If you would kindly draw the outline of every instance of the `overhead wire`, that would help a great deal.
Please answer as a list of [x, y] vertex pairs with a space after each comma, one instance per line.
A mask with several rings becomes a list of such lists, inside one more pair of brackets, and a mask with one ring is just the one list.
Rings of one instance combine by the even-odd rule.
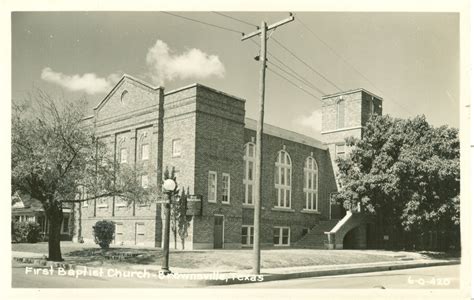
[[292, 51], [285, 46], [280, 42], [277, 39], [273, 38], [272, 40], [278, 45], [303, 64], [330, 84], [337, 89], [342, 92], [343, 90], [336, 84], [331, 80], [311, 66], [309, 64], [299, 57]]
[[206, 25], [224, 30], [231, 32], [237, 33], [242, 35], [244, 33], [240, 31], [239, 31], [229, 28], [214, 24], [206, 22], [191, 18], [183, 16], [168, 12], [161, 11], [161, 13], [184, 19], [198, 23], [205, 25]]
[[279, 77], [286, 81], [292, 85], [297, 88], [314, 98], [320, 101], [322, 100], [317, 96], [308, 91], [301, 86], [295, 83], [287, 78], [283, 75], [282, 75], [271, 68], [269, 67], [267, 67], [268, 70]]
[[213, 11], [212, 13], [228, 18], [239, 22], [250, 26], [258, 28], [259, 26], [256, 25], [240, 19], [227, 15], [223, 13]]

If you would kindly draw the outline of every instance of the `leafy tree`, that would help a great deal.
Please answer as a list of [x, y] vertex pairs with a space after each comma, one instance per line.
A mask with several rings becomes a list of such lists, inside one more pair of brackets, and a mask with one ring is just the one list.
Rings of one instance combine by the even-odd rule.
[[[18, 191], [28, 194], [41, 202], [49, 222], [48, 260], [62, 261], [60, 245], [60, 234], [63, 217], [63, 207], [70, 206], [75, 203], [108, 197], [121, 197], [129, 202], [136, 201], [152, 201], [159, 193], [155, 185], [144, 189], [138, 180], [140, 171], [132, 167], [118, 164], [114, 159], [113, 151], [103, 139], [96, 138], [92, 126], [87, 126], [84, 121], [84, 111], [86, 106], [84, 101], [67, 101], [63, 99], [57, 99], [40, 90], [36, 90], [28, 100], [22, 103], [13, 103], [12, 120], [12, 139], [11, 176], [12, 194]], [[78, 196], [78, 190], [87, 190], [87, 196]]]
[[344, 203], [345, 209], [354, 209], [360, 204], [365, 212], [376, 216], [381, 223], [395, 225], [401, 230], [422, 232], [440, 226], [449, 230], [458, 229], [459, 221], [460, 160], [458, 130], [444, 126], [436, 128], [430, 125], [422, 115], [408, 120], [396, 119], [389, 116], [375, 116], [366, 124], [361, 140], [347, 139], [346, 144], [352, 148], [348, 156], [337, 160], [341, 189], [335, 200]]
[[186, 193], [182, 189], [181, 194], [181, 195], [178, 202], [176, 205], [178, 213], [178, 223], [177, 227], [179, 236], [181, 241], [182, 250], [184, 250], [185, 246], [185, 240], [188, 236], [188, 230], [190, 223], [190, 218], [187, 214], [187, 200], [189, 196], [189, 189]]

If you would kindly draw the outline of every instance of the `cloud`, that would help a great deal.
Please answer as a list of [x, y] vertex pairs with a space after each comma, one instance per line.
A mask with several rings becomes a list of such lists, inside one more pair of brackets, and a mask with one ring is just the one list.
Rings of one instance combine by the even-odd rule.
[[69, 90], [74, 91], [83, 91], [90, 95], [109, 91], [112, 87], [120, 78], [117, 74], [111, 74], [106, 78], [102, 78], [93, 73], [86, 73], [82, 75], [74, 74], [76, 75], [68, 75], [58, 72], [53, 71], [51, 68], [47, 67], [42, 70], [41, 78], [46, 81], [57, 84]]
[[224, 66], [216, 55], [209, 55], [200, 50], [195, 48], [187, 50], [181, 54], [173, 54], [173, 53], [165, 42], [157, 40], [154, 46], [149, 49], [146, 58], [146, 62], [150, 70], [150, 76], [154, 83], [162, 85], [167, 80], [172, 80], [176, 78], [182, 79], [195, 78], [201, 79], [213, 76], [223, 77], [225, 72]]
[[314, 131], [319, 133], [321, 131], [322, 127], [322, 118], [321, 111], [319, 110], [314, 110], [310, 115], [306, 115], [300, 116], [295, 119], [295, 123], [301, 126], [307, 127], [310, 128]]

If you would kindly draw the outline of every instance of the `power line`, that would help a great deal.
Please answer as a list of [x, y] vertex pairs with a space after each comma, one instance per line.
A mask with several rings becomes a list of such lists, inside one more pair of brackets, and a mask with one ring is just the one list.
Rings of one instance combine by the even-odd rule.
[[[300, 81], [301, 81], [307, 85], [312, 87], [323, 95], [327, 94], [319, 89], [301, 75], [296, 71], [286, 64], [281, 60], [269, 51], [267, 51], [269, 57], [273, 59], [278, 62], [294, 74], [289, 74], [290, 76], [295, 77]], [[252, 42], [258, 47], [258, 43], [253, 40], [249, 40]], [[281, 67], [273, 63], [273, 66], [274, 65], [281, 69]], [[272, 63], [269, 59], [268, 61], [270, 63]]]
[[330, 50], [338, 57], [342, 60], [355, 71], [369, 83], [373, 86], [376, 87], [370, 80], [349, 62], [333, 48], [327, 43], [318, 36], [306, 25], [298, 18], [297, 21], [305, 28], [318, 40]]
[[258, 29], [258, 26], [256, 25], [243, 20], [230, 16], [222, 13], [216, 12], [213, 11], [212, 13], [228, 18], [239, 22], [253, 27], [257, 27]]
[[287, 78], [284, 76], [275, 71], [271, 68], [267, 67], [269, 71], [273, 73], [279, 77], [283, 79], [292, 85], [301, 90], [312, 97], [320, 101], [321, 101], [321, 99], [315, 95], [305, 89]]
[[281, 43], [276, 39], [273, 39], [277, 44], [289, 53], [295, 58], [306, 66], [311, 70], [327, 81], [329, 83], [337, 89], [342, 92], [343, 90], [332, 81], [323, 74], [312, 67], [307, 63], [300, 58], [289, 49]]
[[327, 94], [317, 87], [311, 84], [306, 82], [307, 81], [302, 80], [295, 75], [285, 70], [285, 69], [270, 61], [266, 61], [286, 74], [297, 80], [302, 83], [311, 88], [317, 91], [322, 95], [323, 95]]
[[242, 35], [243, 33], [239, 31], [229, 28], [218, 25], [213, 24], [205, 22], [195, 19], [171, 13], [162, 11], [161, 13], [170, 15], [176, 17], [184, 19], [198, 23], [209, 26], [217, 28], [231, 32], [237, 33]]
[[[353, 65], [326, 42], [321, 38], [312, 30], [304, 23], [302, 22], [300, 18], [296, 18], [297, 21], [307, 30], [319, 41], [331, 51], [339, 58], [350, 67], [364, 79], [376, 89], [380, 92], [383, 93], [376, 85], [361, 72]], [[412, 113], [398, 102], [393, 100], [394, 99], [389, 99], [391, 100], [401, 108], [407, 112]]]

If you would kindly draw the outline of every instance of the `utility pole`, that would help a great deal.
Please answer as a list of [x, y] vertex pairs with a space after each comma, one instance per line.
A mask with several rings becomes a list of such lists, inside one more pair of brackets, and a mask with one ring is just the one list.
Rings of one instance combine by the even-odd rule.
[[261, 200], [262, 164], [262, 142], [264, 119], [265, 86], [266, 63], [267, 45], [267, 32], [294, 20], [294, 16], [290, 13], [290, 17], [275, 23], [267, 27], [266, 21], [262, 21], [261, 26], [258, 30], [243, 36], [241, 41], [260, 35], [261, 41], [261, 48], [259, 58], [261, 63], [260, 78], [260, 84], [259, 91], [260, 95], [259, 104], [259, 115], [257, 123], [256, 136], [256, 160], [255, 179], [254, 216], [254, 230], [253, 259], [252, 274], [260, 274], [260, 263], [261, 259], [260, 242]]

